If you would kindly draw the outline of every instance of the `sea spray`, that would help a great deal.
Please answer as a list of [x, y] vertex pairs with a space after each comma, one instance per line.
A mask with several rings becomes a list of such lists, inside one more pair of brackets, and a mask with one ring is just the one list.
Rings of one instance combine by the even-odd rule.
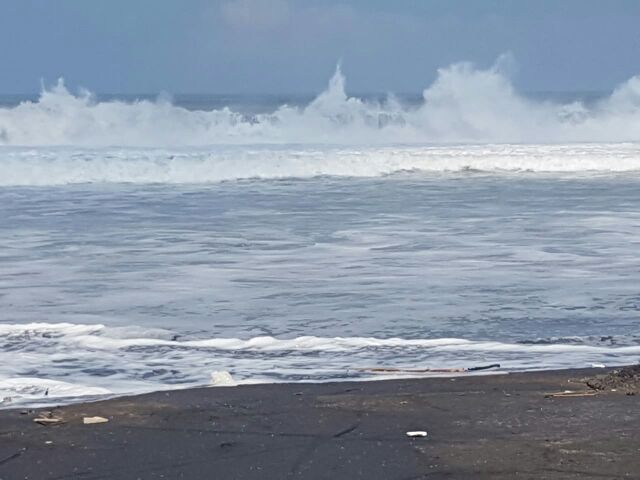
[[405, 106], [391, 95], [384, 101], [367, 100], [347, 95], [345, 78], [338, 67], [326, 90], [305, 106], [283, 105], [268, 113], [248, 114], [233, 111], [229, 108], [193, 111], [174, 105], [165, 97], [152, 101], [98, 101], [86, 90], [74, 96], [61, 80], [52, 88], [43, 90], [37, 102], [24, 102], [14, 107], [0, 109], [0, 145], [27, 146], [58, 146], [69, 145], [91, 147], [119, 146], [160, 147], [265, 144], [346, 145], [488, 143], [640, 142], [640, 77], [634, 77], [616, 88], [611, 95], [591, 104], [581, 102], [561, 103], [531, 100], [517, 92], [498, 61], [492, 68], [480, 69], [469, 63], [459, 63], [439, 70], [435, 82], [423, 92], [423, 100], [419, 105]]

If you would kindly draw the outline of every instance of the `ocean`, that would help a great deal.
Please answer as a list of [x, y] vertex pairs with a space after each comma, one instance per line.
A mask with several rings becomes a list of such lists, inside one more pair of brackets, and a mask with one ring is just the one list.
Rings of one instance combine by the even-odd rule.
[[499, 69], [478, 70], [465, 63], [442, 69], [436, 81], [419, 95], [348, 95], [339, 69], [325, 91], [315, 96], [108, 96], [69, 92], [62, 82], [34, 97], [0, 95], [0, 398], [4, 406], [36, 405], [210, 384], [214, 372], [228, 372], [237, 383], [378, 379], [407, 373], [373, 373], [369, 368], [463, 368], [499, 363], [502, 372], [635, 363], [640, 358], [640, 76], [604, 93], [519, 94]]

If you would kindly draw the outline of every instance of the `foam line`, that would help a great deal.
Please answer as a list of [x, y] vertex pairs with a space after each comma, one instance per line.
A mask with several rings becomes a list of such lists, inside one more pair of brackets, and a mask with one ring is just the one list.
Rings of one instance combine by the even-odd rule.
[[3, 173], [0, 177], [0, 186], [48, 186], [95, 183], [169, 184], [203, 184], [248, 179], [310, 178], [320, 176], [353, 177], [378, 177], [401, 172], [451, 172], [480, 171], [496, 173], [538, 172], [559, 173], [608, 173], [640, 171], [640, 144], [625, 144], [543, 145], [480, 145], [459, 147], [388, 147], [300, 149], [300, 147], [235, 149], [224, 148], [188, 150], [66, 149], [38, 150], [28, 149], [0, 148], [0, 163]]

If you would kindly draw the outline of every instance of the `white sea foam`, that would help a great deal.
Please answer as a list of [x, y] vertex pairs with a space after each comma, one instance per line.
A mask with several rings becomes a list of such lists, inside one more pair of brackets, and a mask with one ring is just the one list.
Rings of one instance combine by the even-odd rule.
[[[594, 363], [613, 365], [633, 363], [640, 359], [640, 343], [636, 337], [619, 337], [614, 345], [591, 338], [552, 339], [547, 343], [509, 343], [449, 338], [425, 339], [308, 336], [286, 339], [264, 336], [245, 339], [233, 338], [177, 338], [172, 331], [153, 329], [151, 337], [143, 337], [144, 329], [87, 325], [34, 323], [0, 325], [0, 340], [4, 346], [0, 356], [0, 397], [12, 397], [12, 403], [36, 403], [50, 399], [143, 392], [208, 384], [213, 371], [227, 371], [240, 383], [361, 379], [370, 377], [360, 368], [377, 367], [418, 368], [467, 367], [487, 363], [501, 363], [506, 370], [525, 370], [570, 367], [587, 367]], [[22, 353], [20, 364], [9, 360]]]
[[632, 78], [616, 88], [610, 96], [590, 105], [579, 102], [563, 104], [530, 100], [518, 94], [502, 71], [499, 60], [492, 68], [481, 70], [468, 63], [460, 63], [439, 70], [436, 81], [424, 91], [422, 104], [415, 107], [404, 106], [392, 96], [382, 103], [368, 101], [346, 95], [344, 77], [338, 69], [324, 92], [305, 107], [280, 106], [275, 112], [247, 116], [226, 108], [212, 111], [188, 111], [164, 100], [127, 103], [119, 101], [97, 102], [88, 92], [72, 95], [61, 81], [50, 90], [44, 89], [37, 103], [25, 102], [16, 107], [0, 109], [0, 143], [7, 145], [38, 146], [64, 145], [85, 146], [191, 146], [265, 143], [342, 144], [421, 143], [543, 143], [640, 141], [640, 76]]
[[462, 170], [575, 172], [640, 170], [640, 116], [640, 75], [617, 87], [611, 95], [589, 104], [578, 102], [566, 104], [532, 100], [518, 94], [498, 64], [484, 71], [464, 62], [439, 70], [437, 80], [424, 91], [422, 104], [406, 106], [391, 96], [384, 102], [367, 101], [346, 95], [344, 78], [338, 68], [327, 89], [305, 107], [283, 105], [270, 113], [247, 115], [226, 108], [210, 111], [189, 111], [162, 99], [155, 101], [96, 101], [87, 91], [73, 96], [61, 81], [53, 88], [43, 91], [38, 101], [0, 109], [0, 185], [59, 185], [77, 183], [204, 183], [251, 178], [311, 177], [321, 175], [350, 176], [379, 176], [405, 170], [436, 171], [457, 171]]
[[623, 144], [545, 145], [482, 145], [458, 147], [382, 147], [301, 149], [297, 147], [283, 148], [268, 148], [196, 150], [143, 150], [103, 149], [99, 150], [55, 149], [46, 151], [29, 149], [0, 148], [0, 163], [3, 169], [0, 179], [0, 186], [40, 186], [90, 183], [183, 184], [199, 184], [244, 179], [308, 178], [317, 176], [376, 177], [407, 171], [436, 172], [482, 171], [489, 172], [617, 172], [640, 171], [640, 144]]
[[[48, 379], [25, 377], [18, 378], [8, 378], [0, 379], [0, 394], [4, 398], [15, 396], [20, 398], [39, 399], [46, 397], [53, 399], [107, 395], [112, 393], [105, 388], [85, 386], [72, 383]], [[10, 406], [10, 402], [6, 403]]]

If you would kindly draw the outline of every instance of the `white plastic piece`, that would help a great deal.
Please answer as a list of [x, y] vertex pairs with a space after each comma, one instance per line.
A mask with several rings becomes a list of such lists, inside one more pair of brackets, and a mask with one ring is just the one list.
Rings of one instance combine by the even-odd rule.
[[211, 386], [237, 386], [237, 382], [233, 378], [229, 372], [225, 371], [215, 371], [211, 373], [211, 377], [210, 382]]
[[409, 437], [425, 437], [427, 436], [427, 432], [425, 431], [409, 431], [405, 434]]
[[95, 417], [83, 417], [83, 424], [95, 424], [106, 423], [110, 420], [108, 419], [103, 417], [97, 416], [93, 416]]

